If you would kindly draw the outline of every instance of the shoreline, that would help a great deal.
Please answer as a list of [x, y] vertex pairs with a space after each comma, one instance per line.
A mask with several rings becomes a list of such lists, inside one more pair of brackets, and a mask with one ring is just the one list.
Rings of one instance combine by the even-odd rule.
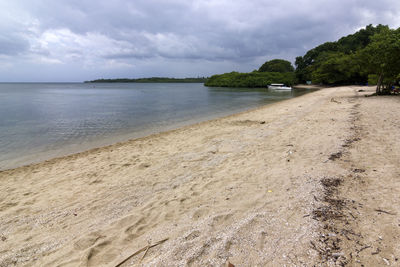
[[[85, 154], [102, 149], [110, 148], [114, 146], [120, 146], [130, 142], [137, 141], [149, 137], [155, 137], [159, 135], [166, 134], [188, 127], [195, 126], [221, 119], [228, 118], [235, 116], [262, 109], [268, 106], [274, 105], [283, 101], [287, 101], [293, 98], [280, 100], [273, 103], [269, 103], [259, 107], [247, 109], [247, 110], [227, 115], [226, 114], [213, 118], [207, 119], [207, 117], [214, 117], [212, 116], [208, 116], [203, 119], [195, 119], [183, 122], [175, 123], [172, 127], [168, 127], [163, 130], [150, 129], [139, 131], [136, 135], [138, 136], [127, 138], [133, 134], [122, 134], [115, 137], [111, 137], [107, 138], [107, 141], [103, 140], [91, 141], [90, 144], [85, 144], [83, 150], [75, 152], [76, 149], [67, 148], [61, 149], [56, 149], [53, 154], [61, 154], [61, 155], [49, 157], [45, 155], [41, 156], [38, 160], [27, 160], [29, 163], [8, 163], [11, 167], [0, 168], [0, 173], [6, 171], [24, 167], [29, 167], [58, 160], [65, 158], [77, 156], [80, 154]], [[310, 89], [320, 90], [325, 87], [314, 87]], [[20, 159], [15, 159], [10, 162], [20, 162]], [[311, 87], [298, 87], [301, 89], [307, 89]], [[304, 95], [303, 95], [295, 97], [296, 98], [303, 97]], [[46, 154], [46, 152], [40, 152], [40, 154]], [[111, 141], [113, 140], [123, 140], [121, 141]], [[68, 145], [72, 147], [77, 145]], [[312, 93], [310, 92], [305, 95]]]
[[[311, 84], [313, 85], [301, 84], [297, 84], [299, 85], [294, 85], [293, 88], [302, 89], [315, 89], [319, 90], [320, 89], [329, 88], [329, 86], [323, 85], [317, 85]], [[331, 85], [330, 87], [332, 87]]]
[[[52, 157], [48, 159], [41, 160], [38, 162], [34, 162], [22, 165], [4, 169], [0, 169], [0, 173], [2, 172], [9, 171], [20, 168], [29, 167], [33, 167], [36, 165], [41, 165], [45, 163], [48, 163], [63, 159], [64, 158], [68, 159], [77, 156], [81, 156], [97, 152], [103, 149], [111, 149], [114, 147], [122, 146], [129, 143], [137, 141], [145, 140], [149, 138], [161, 137], [159, 136], [170, 134], [174, 132], [195, 126], [200, 126], [204, 123], [208, 123], [222, 119], [227, 118], [233, 117], [250, 112], [255, 111], [280, 102], [280, 101], [270, 104], [240, 112], [228, 115], [223, 115], [220, 117], [210, 119], [202, 120], [198, 122], [185, 122], [183, 126], [172, 126], [173, 128], [168, 130], [164, 130], [158, 131], [153, 132], [153, 130], [143, 131], [148, 133], [143, 135], [139, 134], [139, 137], [130, 138], [126, 140], [121, 141], [111, 142], [111, 144], [101, 145], [78, 152], [74, 152], [68, 153], [68, 152], [64, 155]], [[281, 101], [287, 101], [286, 99]]]
[[[397, 243], [400, 232], [395, 214], [400, 214], [398, 173], [400, 144], [396, 142], [400, 137], [399, 127], [392, 111], [397, 109], [400, 98], [366, 97], [374, 89], [352, 86], [329, 88], [255, 109], [104, 147], [0, 172], [1, 185], [0, 198], [0, 265], [67, 266], [114, 266], [128, 258], [122, 266], [180, 266], [184, 265], [219, 266], [230, 262], [236, 266], [247, 265], [322, 265], [348, 262], [353, 264], [360, 263], [375, 266], [389, 261], [394, 263], [396, 255], [400, 252]], [[156, 245], [134, 256], [130, 256], [150, 244]], [[339, 214], [338, 219], [328, 214]]]

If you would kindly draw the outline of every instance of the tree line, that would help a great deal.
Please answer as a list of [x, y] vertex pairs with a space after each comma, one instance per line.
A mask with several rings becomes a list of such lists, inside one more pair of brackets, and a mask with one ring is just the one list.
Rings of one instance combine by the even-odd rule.
[[385, 25], [370, 25], [354, 33], [341, 38], [334, 42], [326, 42], [306, 52], [304, 56], [297, 57], [295, 61], [295, 69], [289, 61], [281, 59], [276, 59], [265, 62], [259, 69], [249, 73], [230, 72], [205, 78], [171, 78], [159, 77], [132, 79], [102, 79], [87, 81], [92, 83], [115, 82], [126, 82], [151, 83], [158, 82], [163, 83], [168, 82], [203, 83], [207, 86], [228, 87], [265, 87], [272, 83], [282, 83], [290, 86], [299, 83], [305, 83], [310, 81], [314, 84], [333, 85], [364, 84], [377, 84], [376, 94], [390, 93], [391, 88], [399, 82], [400, 78], [400, 29], [391, 29]]
[[208, 79], [204, 77], [192, 78], [179, 78], [157, 77], [152, 77], [150, 78], [141, 78], [133, 79], [127, 78], [105, 79], [100, 79], [88, 81], [85, 81], [85, 83], [203, 83]]
[[207, 79], [205, 86], [246, 87], [265, 87], [269, 84], [274, 83], [282, 83], [289, 85], [310, 81], [315, 84], [334, 85], [359, 84], [377, 84], [377, 94], [390, 93], [390, 89], [400, 81], [400, 28], [396, 29], [391, 29], [387, 26], [379, 24], [378, 26], [369, 25], [353, 34], [341, 38], [337, 41], [333, 42], [327, 42], [307, 51], [305, 55], [297, 57], [295, 61], [296, 70], [294, 69], [290, 62], [280, 59], [275, 59], [264, 63], [259, 69], [249, 73], [244, 73], [232, 72], [218, 75], [214, 75]]
[[310, 50], [303, 56], [297, 57], [295, 62], [297, 82], [302, 83], [309, 81], [319, 84], [335, 85], [348, 84], [377, 84], [377, 94], [389, 93], [391, 88], [400, 80], [400, 28], [391, 30], [388, 26], [380, 25], [375, 26], [369, 25], [353, 34], [341, 38], [335, 42], [327, 42], [316, 47]]
[[288, 61], [280, 59], [275, 59], [270, 61], [265, 62], [259, 69], [249, 73], [232, 72], [218, 75], [214, 75], [207, 79], [205, 83], [206, 86], [224, 87], [244, 87], [248, 88], [265, 87], [272, 83], [282, 83], [290, 86], [294, 84], [296, 80], [294, 69], [291, 63]]

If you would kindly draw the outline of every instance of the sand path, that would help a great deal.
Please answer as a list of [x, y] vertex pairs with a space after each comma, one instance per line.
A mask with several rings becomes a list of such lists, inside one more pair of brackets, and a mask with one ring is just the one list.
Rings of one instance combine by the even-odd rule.
[[[129, 259], [124, 265], [163, 266], [220, 266], [229, 261], [238, 266], [259, 266], [309, 265], [321, 263], [366, 262], [392, 264], [399, 255], [399, 247], [394, 241], [400, 237], [398, 196], [399, 192], [399, 124], [391, 112], [398, 112], [399, 98], [363, 97], [356, 87], [339, 87], [327, 89], [244, 113], [186, 127], [180, 129], [7, 171], [0, 172], [0, 266], [19, 265], [50, 266], [114, 266], [139, 249], [163, 239], [168, 240]], [[341, 216], [326, 216], [335, 212]], [[337, 184], [325, 183], [338, 180]], [[371, 246], [355, 254], [365, 246]]]

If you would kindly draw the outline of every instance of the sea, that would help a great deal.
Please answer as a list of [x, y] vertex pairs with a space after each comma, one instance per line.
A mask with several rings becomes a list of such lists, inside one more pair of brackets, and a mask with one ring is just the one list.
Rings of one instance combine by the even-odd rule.
[[156, 133], [256, 108], [272, 103], [299, 96], [314, 91], [310, 89], [294, 89], [290, 91], [272, 91], [265, 88], [252, 89], [246, 88], [220, 88], [206, 87], [200, 83], [0, 83], [0, 170], [12, 168], [78, 152]]

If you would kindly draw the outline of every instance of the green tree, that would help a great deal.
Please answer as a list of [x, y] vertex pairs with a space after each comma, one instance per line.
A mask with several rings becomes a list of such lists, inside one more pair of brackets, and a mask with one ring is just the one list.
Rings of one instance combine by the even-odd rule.
[[214, 75], [209, 78], [205, 84], [205, 86], [220, 87], [242, 87], [249, 88], [266, 87], [272, 83], [281, 83], [289, 85], [293, 85], [295, 81], [295, 76], [293, 72], [280, 73], [276, 72], [258, 72], [244, 73], [232, 72], [218, 75]]
[[367, 46], [370, 42], [370, 38], [375, 34], [380, 32], [385, 29], [390, 29], [386, 26], [380, 24], [375, 27], [374, 26], [370, 24], [371, 25], [367, 25], [365, 29], [362, 29], [353, 34], [340, 38], [337, 42], [338, 47], [338, 51], [346, 53], [351, 53], [361, 49]]
[[347, 54], [340, 52], [325, 52], [319, 56], [316, 62], [315, 62], [312, 74], [312, 79], [315, 83], [330, 84], [346, 84], [351, 83], [355, 84], [367, 82], [367, 77], [361, 74], [361, 63], [358, 58], [358, 55], [354, 54]]
[[268, 61], [263, 64], [259, 69], [259, 72], [277, 72], [281, 73], [290, 72], [294, 72], [294, 68], [290, 62], [285, 60], [279, 59], [273, 59], [275, 60]]
[[300, 56], [298, 58], [297, 56], [295, 62], [296, 68], [295, 73], [298, 82], [303, 83], [307, 81], [311, 81], [312, 79], [312, 67], [311, 65], [307, 65], [304, 58]]
[[[327, 42], [316, 47], [310, 50], [302, 57], [297, 57], [295, 62], [296, 68], [296, 77], [299, 82], [304, 82], [308, 80], [313, 80], [314, 83], [324, 81], [327, 79], [333, 82], [335, 79], [326, 77], [329, 69], [333, 70], [336, 74], [331, 76], [336, 76], [339, 83], [355, 83], [366, 82], [368, 79], [368, 73], [361, 68], [359, 61], [356, 56], [360, 50], [366, 47], [370, 42], [371, 36], [384, 30], [389, 30], [388, 26], [380, 25], [375, 26], [369, 25], [364, 29], [362, 29], [355, 33], [341, 38], [335, 42]], [[348, 61], [349, 58], [344, 55], [349, 55], [350, 59], [355, 60], [355, 64], [351, 64], [351, 72], [358, 69], [358, 73], [352, 73], [352, 75], [348, 75], [348, 79], [344, 80], [340, 70], [340, 62], [344, 63], [347, 62], [353, 63], [353, 61]], [[313, 79], [318, 78], [317, 82]], [[323, 63], [325, 59], [327, 62]]]
[[319, 56], [325, 52], [335, 52], [338, 50], [337, 47], [337, 43], [331, 42], [327, 42], [325, 43], [320, 45], [310, 50], [302, 57], [297, 57], [295, 62], [296, 68], [296, 76], [299, 82], [303, 83], [307, 81], [312, 79], [312, 73], [314, 69], [313, 66], [318, 59]]
[[371, 42], [359, 53], [366, 67], [366, 71], [370, 74], [374, 74], [378, 75], [376, 91], [377, 94], [387, 93], [398, 78], [400, 73], [400, 28], [396, 30], [385, 29], [371, 37]]

